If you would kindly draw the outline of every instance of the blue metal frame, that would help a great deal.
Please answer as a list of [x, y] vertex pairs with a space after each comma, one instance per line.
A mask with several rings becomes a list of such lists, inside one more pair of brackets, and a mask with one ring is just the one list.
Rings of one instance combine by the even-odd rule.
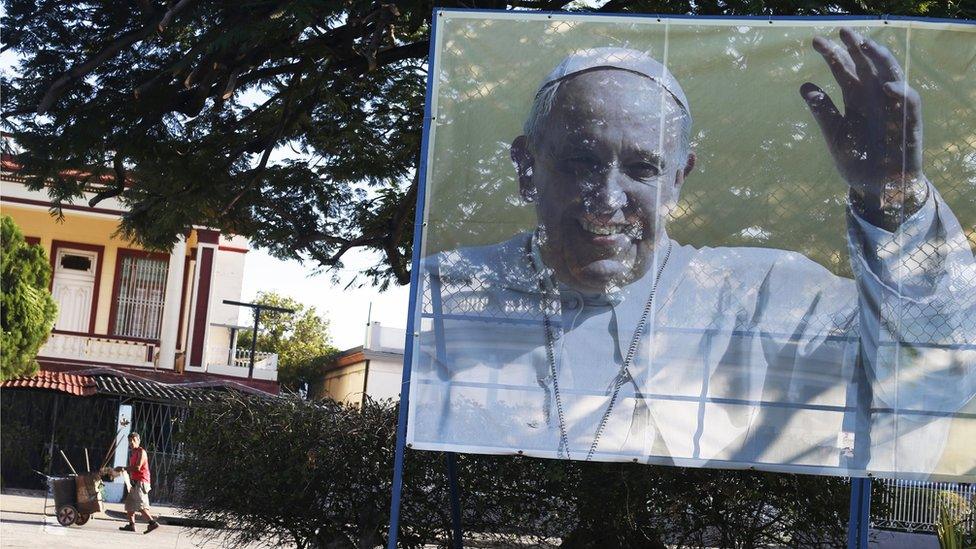
[[431, 17], [431, 32], [428, 59], [427, 85], [422, 133], [422, 144], [417, 176], [418, 180], [417, 201], [414, 225], [409, 304], [405, 339], [403, 369], [401, 384], [391, 499], [390, 520], [387, 549], [396, 549], [398, 540], [400, 512], [403, 482], [403, 469], [406, 431], [409, 405], [410, 382], [413, 356], [413, 340], [416, 329], [415, 314], [419, 291], [420, 259], [426, 197], [426, 170], [430, 128], [432, 117], [432, 87], [434, 75], [437, 22], [437, 9]]
[[868, 549], [870, 522], [871, 482], [871, 478], [851, 478], [850, 512], [848, 538], [848, 549]]
[[[390, 525], [387, 548], [396, 549], [398, 541], [406, 431], [409, 405], [409, 392], [413, 355], [416, 309], [419, 293], [420, 253], [423, 234], [427, 179], [427, 159], [429, 144], [430, 124], [432, 120], [432, 98], [438, 19], [441, 14], [459, 12], [474, 13], [510, 13], [512, 10], [495, 10], [460, 8], [435, 8], [432, 13], [428, 63], [427, 85], [418, 178], [417, 205], [415, 214], [410, 287], [403, 367], [391, 496]], [[533, 16], [544, 15], [603, 16], [649, 18], [680, 20], [698, 19], [787, 21], [796, 20], [845, 21], [872, 21], [883, 20], [965, 24], [976, 25], [976, 20], [899, 16], [851, 16], [847, 15], [807, 16], [712, 16], [639, 13], [616, 13], [545, 11], [534, 11], [525, 13]], [[871, 483], [870, 478], [852, 478], [848, 548], [853, 549], [867, 549], [870, 511]], [[461, 547], [461, 523], [459, 495], [457, 483], [456, 454], [446, 453], [452, 510], [452, 547]]]
[[[435, 351], [438, 363], [447, 363], [447, 353], [446, 348], [440, 278], [440, 265], [438, 260], [432, 259], [429, 266], [433, 273], [430, 279], [429, 287], [432, 313], [430, 317], [433, 322], [433, 329], [435, 341]], [[446, 452], [446, 460], [451, 509], [451, 527], [450, 546], [454, 549], [460, 549], [462, 545], [462, 529], [460, 495], [457, 472], [457, 454], [453, 452]], [[422, 318], [428, 315], [421, 315]]]
[[[976, 25], [976, 20], [908, 16], [896, 15], [812, 15], [806, 16], [784, 15], [696, 15], [674, 14], [644, 13], [609, 13], [589, 11], [570, 12], [564, 11], [525, 11], [520, 13], [533, 16], [542, 15], [549, 16], [616, 17], [624, 17], [666, 20], [746, 20], [781, 21], [806, 21], [810, 20], [823, 21], [914, 21], [920, 22], [965, 24]], [[435, 16], [439, 13], [517, 13], [512, 10], [505, 10], [478, 8], [438, 8], [433, 11]]]

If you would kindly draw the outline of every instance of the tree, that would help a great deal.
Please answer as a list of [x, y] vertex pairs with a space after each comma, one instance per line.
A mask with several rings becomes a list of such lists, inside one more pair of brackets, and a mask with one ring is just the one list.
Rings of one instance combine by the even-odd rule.
[[38, 369], [36, 358], [39, 349], [49, 336], [57, 317], [57, 306], [48, 288], [51, 276], [51, 267], [41, 246], [27, 244], [21, 232], [10, 216], [0, 216], [2, 227], [2, 255], [0, 259], [0, 280], [3, 290], [0, 302], [0, 324], [2, 328], [2, 370], [0, 376], [3, 380], [36, 373]]
[[[314, 306], [307, 306], [292, 298], [279, 295], [273, 292], [260, 292], [254, 302], [265, 305], [293, 309], [295, 313], [262, 312], [258, 331], [257, 350], [262, 352], [278, 353], [278, 380], [283, 388], [295, 391], [301, 388], [303, 384], [310, 384], [315, 381], [319, 374], [319, 368], [338, 351], [330, 343], [329, 327], [328, 322], [319, 316]], [[249, 349], [251, 344], [252, 331], [241, 331], [238, 337], [238, 348]]]
[[[103, 1], [5, 0], [4, 48], [22, 56], [14, 75], [3, 77], [3, 128], [27, 151], [18, 158], [35, 189], [50, 179], [52, 197], [60, 203], [81, 197], [85, 185], [108, 180], [91, 204], [116, 195], [132, 209], [122, 220], [122, 234], [147, 247], [168, 249], [177, 236], [198, 223], [248, 236], [279, 257], [312, 261], [326, 267], [340, 267], [344, 253], [356, 247], [378, 252], [376, 264], [362, 273], [375, 284], [407, 283], [419, 155], [430, 19], [434, 3], [423, 1], [388, 3], [365, 1], [271, 0], [244, 2], [173, 0]], [[739, 0], [691, 2], [684, 0], [610, 0], [596, 10], [603, 12], [722, 15], [896, 14], [941, 17], [976, 17], [973, 4], [951, 0], [841, 0], [835, 1]], [[521, 0], [509, 3], [487, 0], [457, 4], [466, 7], [588, 11], [589, 1]], [[59, 178], [61, 169], [81, 170], [88, 177]], [[300, 153], [286, 159], [284, 150]]]

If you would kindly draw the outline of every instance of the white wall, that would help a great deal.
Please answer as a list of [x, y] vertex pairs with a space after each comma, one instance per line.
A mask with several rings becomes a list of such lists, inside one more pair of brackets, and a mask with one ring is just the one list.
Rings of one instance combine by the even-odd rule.
[[230, 349], [230, 330], [220, 326], [210, 326], [210, 332], [208, 340], [208, 344], [209, 348], [207, 352], [208, 360], [208, 364], [215, 364], [226, 365], [228, 356], [226, 349]]
[[404, 353], [405, 333], [405, 329], [382, 326], [380, 322], [372, 322], [368, 332], [364, 348], [369, 350], [382, 352], [397, 353]]
[[[0, 180], [0, 196], [50, 202], [51, 198], [46, 187], [39, 190], [31, 190], [16, 176], [5, 171], [3, 176]], [[110, 197], [99, 202], [96, 208], [103, 210], [125, 211], [129, 209], [116, 197]], [[71, 204], [82, 206], [87, 206], [88, 201], [97, 194], [93, 192], [85, 192], [83, 198], [76, 198]], [[48, 210], [48, 206], [18, 204], [18, 206]], [[86, 215], [101, 215], [108, 218], [118, 219], [118, 215], [110, 214], [94, 214], [86, 211]]]
[[367, 377], [367, 394], [372, 400], [399, 399], [402, 376], [402, 356], [399, 361], [392, 359], [370, 359]]
[[[212, 282], [210, 323], [231, 324], [238, 324], [240, 307], [223, 304], [224, 299], [241, 301], [246, 254], [232, 251], [218, 249], [215, 256], [213, 277]], [[235, 237], [233, 241], [236, 247], [241, 247], [237, 241], [240, 237]], [[224, 245], [222, 237], [221, 245]]]

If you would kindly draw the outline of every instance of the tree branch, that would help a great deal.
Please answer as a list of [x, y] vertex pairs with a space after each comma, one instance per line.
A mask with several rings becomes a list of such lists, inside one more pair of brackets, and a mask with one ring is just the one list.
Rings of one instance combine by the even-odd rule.
[[176, 15], [194, 0], [180, 0], [177, 4], [167, 11], [157, 25], [157, 30], [160, 34], [165, 30]]
[[[102, 63], [126, 48], [150, 35], [158, 24], [149, 24], [137, 30], [124, 35], [105, 47], [89, 60], [84, 63], [75, 66], [56, 80], [47, 91], [37, 107], [37, 114], [42, 115], [47, 113], [53, 104], [65, 91], [68, 85], [78, 79], [82, 78]], [[160, 20], [168, 22], [193, 0], [181, 0], [164, 14]]]
[[410, 214], [412, 210], [411, 205], [415, 207], [419, 185], [419, 159], [411, 185], [400, 202], [401, 207], [392, 223], [392, 229], [384, 242], [384, 248], [390, 265], [399, 284], [408, 284], [410, 275], [405, 265], [403, 256], [398, 249], [405, 230], [411, 221]]
[[125, 190], [126, 172], [124, 166], [124, 159], [123, 154], [117, 150], [113, 160], [113, 168], [115, 175], [115, 181], [113, 187], [98, 192], [93, 198], [89, 200], [89, 206], [94, 207], [103, 200], [120, 195]]

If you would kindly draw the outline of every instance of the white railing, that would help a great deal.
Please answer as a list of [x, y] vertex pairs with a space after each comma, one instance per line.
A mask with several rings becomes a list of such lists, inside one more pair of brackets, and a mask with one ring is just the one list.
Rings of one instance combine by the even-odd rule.
[[[239, 348], [232, 350], [226, 347], [210, 347], [208, 354], [207, 367], [208, 372], [237, 377], [247, 377], [251, 358], [250, 350]], [[253, 377], [258, 379], [277, 380], [278, 355], [276, 353], [256, 352]]]
[[937, 483], [929, 482], [886, 479], [881, 481], [887, 486], [882, 500], [889, 510], [886, 517], [875, 522], [876, 527], [911, 531], [934, 531], [939, 518], [941, 504], [944, 503], [948, 513], [970, 531], [976, 526], [973, 510], [976, 505], [976, 485], [941, 482]]
[[48, 340], [41, 348], [38, 354], [39, 358], [75, 360], [98, 363], [146, 367], [153, 367], [153, 360], [157, 346], [154, 342], [90, 334], [63, 332], [53, 332]]
[[[211, 347], [208, 359], [208, 365], [214, 365], [235, 366], [247, 368], [250, 363], [250, 349], [238, 348], [234, 349], [233, 357], [231, 357], [231, 349], [224, 347]], [[255, 368], [270, 369], [277, 369], [277, 353], [259, 352], [255, 352]]]

